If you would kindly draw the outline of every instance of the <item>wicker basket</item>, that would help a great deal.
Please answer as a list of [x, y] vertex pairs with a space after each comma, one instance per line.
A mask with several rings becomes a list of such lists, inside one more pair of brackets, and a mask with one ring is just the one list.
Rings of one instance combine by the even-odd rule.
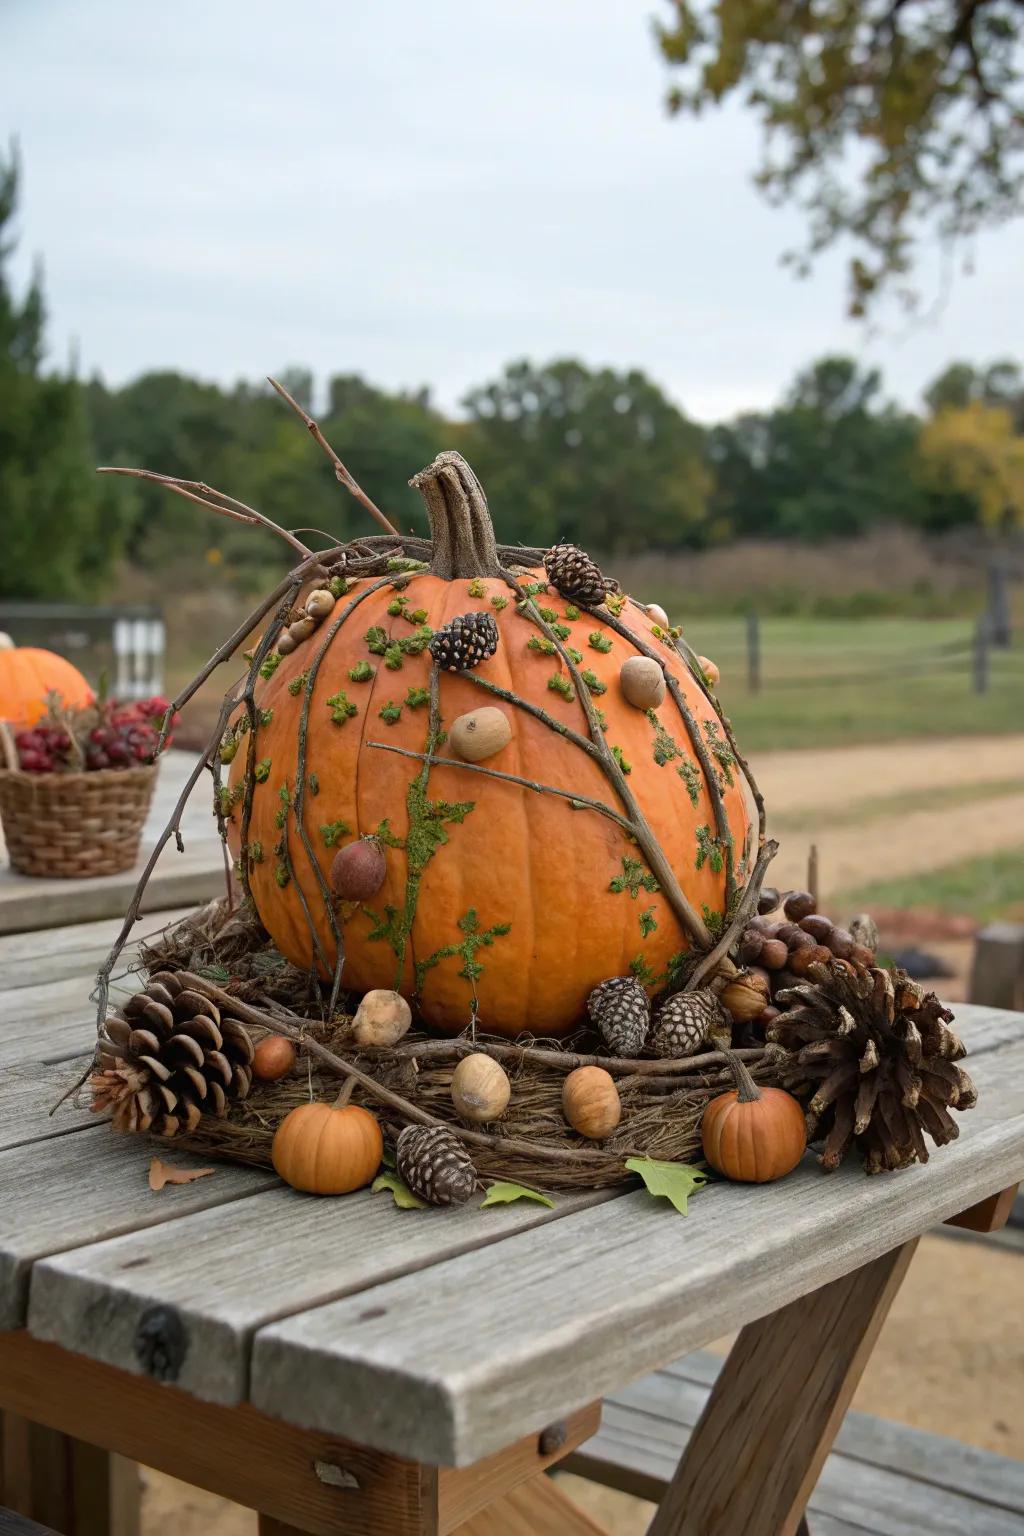
[[24, 875], [71, 878], [113, 874], [130, 869], [136, 863], [141, 836], [154, 791], [159, 764], [120, 769], [103, 769], [89, 772], [35, 774], [0, 767], [0, 816], [11, 866]]

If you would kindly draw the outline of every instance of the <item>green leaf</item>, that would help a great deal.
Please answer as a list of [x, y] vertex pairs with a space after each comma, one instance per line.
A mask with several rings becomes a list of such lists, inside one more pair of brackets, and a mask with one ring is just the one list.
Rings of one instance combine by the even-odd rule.
[[681, 1215], [686, 1215], [688, 1197], [707, 1183], [707, 1175], [704, 1171], [682, 1163], [663, 1161], [640, 1157], [630, 1157], [625, 1162], [626, 1168], [639, 1175], [651, 1196], [666, 1198]]
[[426, 1203], [413, 1193], [401, 1177], [395, 1172], [385, 1170], [379, 1173], [371, 1187], [372, 1192], [390, 1191], [393, 1196], [394, 1204], [401, 1209], [426, 1209]]
[[555, 1202], [546, 1195], [540, 1192], [513, 1182], [495, 1181], [489, 1185], [485, 1198], [481, 1203], [481, 1208], [488, 1206], [513, 1202], [522, 1199], [528, 1199], [550, 1208], [555, 1208]]

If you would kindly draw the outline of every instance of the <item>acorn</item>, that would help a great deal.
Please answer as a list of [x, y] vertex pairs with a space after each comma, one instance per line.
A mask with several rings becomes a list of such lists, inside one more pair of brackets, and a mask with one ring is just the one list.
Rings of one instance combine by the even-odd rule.
[[362, 1047], [389, 1048], [397, 1044], [408, 1031], [411, 1025], [411, 1010], [407, 1001], [397, 992], [385, 989], [374, 989], [364, 994], [352, 1022], [352, 1034], [356, 1044]]
[[360, 839], [344, 846], [335, 854], [330, 871], [330, 883], [335, 894], [339, 899], [356, 901], [369, 899], [381, 889], [386, 876], [386, 862], [379, 842], [373, 837]]
[[511, 1082], [499, 1062], [481, 1052], [468, 1055], [459, 1062], [452, 1077], [450, 1092], [455, 1109], [462, 1119], [477, 1123], [487, 1123], [500, 1117], [508, 1105], [511, 1093]]
[[664, 609], [659, 605], [655, 603], [650, 603], [646, 605], [646, 611], [650, 619], [662, 628], [666, 630], [670, 628], [670, 621]]
[[317, 627], [317, 621], [310, 617], [304, 616], [289, 624], [286, 632], [296, 644], [303, 642], [311, 636]]
[[296, 1047], [290, 1039], [279, 1035], [268, 1035], [255, 1046], [251, 1069], [254, 1077], [262, 1081], [271, 1082], [277, 1081], [286, 1076], [293, 1068], [296, 1060]]
[[697, 660], [704, 673], [707, 678], [711, 688], [716, 688], [720, 681], [720, 670], [716, 664], [708, 658], [704, 656], [698, 656]]
[[468, 762], [478, 762], [495, 754], [504, 748], [512, 738], [512, 726], [506, 713], [499, 708], [486, 706], [460, 716], [453, 722], [449, 735], [449, 743], [456, 756]]
[[305, 614], [316, 623], [320, 622], [332, 613], [336, 599], [329, 590], [322, 588], [312, 591], [308, 596], [305, 603]]
[[663, 672], [659, 663], [651, 657], [633, 656], [624, 662], [620, 670], [620, 686], [626, 701], [640, 709], [646, 710], [654, 708], [662, 703], [666, 694], [666, 686]]
[[741, 1023], [750, 1022], [771, 1002], [771, 985], [767, 972], [752, 966], [727, 984], [719, 994], [719, 999], [735, 1021]]
[[810, 933], [797, 926], [791, 936], [786, 939], [789, 950], [793, 952], [800, 949], [814, 946], [817, 942]]
[[292, 653], [296, 648], [296, 641], [290, 634], [288, 630], [284, 630], [279, 636], [276, 643], [276, 649], [278, 654], [282, 656], [286, 656]]
[[765, 886], [761, 889], [758, 899], [757, 909], [758, 915], [766, 915], [772, 913], [779, 907], [781, 896], [777, 888]]
[[571, 1071], [563, 1083], [562, 1105], [566, 1120], [580, 1135], [593, 1140], [603, 1140], [615, 1130], [621, 1118], [621, 1103], [614, 1079], [605, 1069], [594, 1066], [584, 1066]]
[[793, 921], [799, 921], [815, 912], [816, 906], [815, 897], [808, 891], [792, 891], [787, 894], [784, 904], [785, 915]]

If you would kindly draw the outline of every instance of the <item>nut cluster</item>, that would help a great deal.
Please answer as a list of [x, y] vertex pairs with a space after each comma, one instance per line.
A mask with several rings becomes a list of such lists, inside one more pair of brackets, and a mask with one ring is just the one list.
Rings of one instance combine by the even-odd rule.
[[333, 593], [326, 588], [319, 588], [310, 592], [305, 601], [303, 610], [285, 629], [278, 638], [276, 648], [280, 655], [287, 655], [294, 651], [297, 645], [309, 638], [315, 630], [333, 610], [336, 601]]
[[[799, 984], [807, 975], [811, 966], [839, 960], [850, 973], [875, 963], [877, 932], [869, 919], [855, 919], [847, 929], [815, 910], [815, 898], [807, 891], [791, 891], [782, 896], [778, 891], [765, 887], [759, 905], [759, 911], [744, 931], [739, 942], [739, 959], [748, 969], [745, 977], [764, 997], [764, 1010], [757, 1011], [756, 1022], [767, 1024], [777, 1011], [770, 1003], [779, 990]], [[781, 903], [784, 921], [771, 917]], [[755, 1015], [748, 1009], [747, 1022], [755, 1022]]]

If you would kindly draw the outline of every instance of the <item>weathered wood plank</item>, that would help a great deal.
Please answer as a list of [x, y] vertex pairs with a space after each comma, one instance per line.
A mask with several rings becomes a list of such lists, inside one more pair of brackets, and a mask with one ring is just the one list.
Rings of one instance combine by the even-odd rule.
[[63, 1136], [101, 1123], [100, 1117], [93, 1115], [87, 1107], [77, 1107], [69, 1100], [50, 1116], [50, 1110], [69, 1086], [77, 1080], [91, 1059], [88, 1054], [56, 1065], [31, 1064], [3, 1069], [2, 1090], [0, 1094], [0, 1151], [26, 1144]]
[[[63, 1061], [87, 1051], [96, 1041], [96, 1007], [89, 996], [95, 982], [95, 972], [87, 975], [68, 976], [51, 984], [47, 981], [22, 986], [0, 996], [0, 1067], [36, 1061], [47, 1062]], [[138, 988], [142, 981], [133, 973], [126, 973], [111, 990], [112, 1005]]]
[[[73, 1136], [17, 1147], [0, 1154], [0, 1328], [20, 1327], [24, 1322], [32, 1264], [47, 1255], [130, 1231], [170, 1221], [188, 1213], [229, 1202], [267, 1188], [276, 1182], [275, 1174], [220, 1164], [212, 1176], [184, 1185], [153, 1192], [147, 1186], [147, 1168], [156, 1147], [143, 1137], [121, 1137], [102, 1124]], [[199, 1167], [197, 1159], [168, 1150], [167, 1159]]]
[[[137, 1466], [86, 1442], [66, 1435], [16, 1414], [0, 1410], [0, 1496], [14, 1513], [46, 1524], [31, 1528], [71, 1536], [139, 1536], [140, 1488]], [[22, 1536], [31, 1536], [27, 1524], [10, 1527]], [[5, 1528], [0, 1520], [0, 1536]]]
[[28, 1323], [34, 1335], [132, 1372], [142, 1370], [133, 1344], [141, 1317], [157, 1305], [179, 1320], [187, 1346], [176, 1381], [179, 1386], [208, 1401], [230, 1404], [246, 1399], [252, 1335], [264, 1323], [428, 1267], [612, 1198], [607, 1192], [558, 1197], [555, 1210], [527, 1201], [480, 1210], [476, 1206], [400, 1213], [388, 1195], [362, 1191], [333, 1204], [280, 1187], [245, 1200], [61, 1254], [35, 1265]]
[[1019, 1177], [1024, 1168], [1023, 1041], [980, 1055], [974, 1063], [980, 1105], [960, 1119], [961, 1137], [926, 1164], [891, 1178], [869, 1179], [853, 1164], [827, 1179], [810, 1163], [772, 1189], [716, 1185], [694, 1198], [686, 1224], [640, 1191], [435, 1267], [429, 1278], [410, 1276], [269, 1326], [255, 1335], [251, 1399], [266, 1411], [338, 1433], [361, 1433], [383, 1448], [402, 1446], [425, 1461], [460, 1464], [486, 1454], [504, 1441], [755, 1317], [762, 1316], [868, 1262]]
[[[123, 913], [100, 921], [74, 924], [60, 928], [0, 935], [0, 994], [33, 983], [36, 969], [45, 966], [45, 979], [54, 982], [70, 976], [94, 976], [121, 928]], [[185, 917], [192, 908], [185, 906], [145, 915], [136, 927], [132, 943], [126, 946], [122, 968], [134, 960], [139, 939], [147, 937]]]
[[[152, 807], [143, 835], [139, 861], [134, 869], [122, 874], [74, 879], [52, 879], [21, 876], [5, 865], [0, 869], [0, 933], [22, 932], [123, 915], [142, 869], [195, 762], [196, 755], [172, 750], [162, 761]], [[144, 913], [197, 903], [219, 894], [224, 888], [223, 856], [210, 806], [209, 781], [205, 776], [196, 787], [181, 823], [186, 852], [178, 854], [172, 840], [159, 860], [143, 901]]]

